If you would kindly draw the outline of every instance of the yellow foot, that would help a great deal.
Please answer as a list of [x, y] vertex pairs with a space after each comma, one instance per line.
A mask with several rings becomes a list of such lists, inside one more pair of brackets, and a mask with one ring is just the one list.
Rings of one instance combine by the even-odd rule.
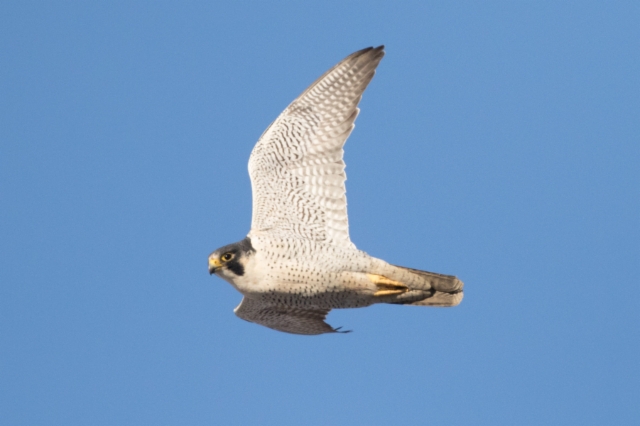
[[395, 281], [383, 276], [374, 274], [367, 274], [367, 276], [371, 282], [375, 284], [379, 288], [374, 294], [375, 297], [383, 296], [401, 294], [410, 291], [408, 287], [402, 283]]

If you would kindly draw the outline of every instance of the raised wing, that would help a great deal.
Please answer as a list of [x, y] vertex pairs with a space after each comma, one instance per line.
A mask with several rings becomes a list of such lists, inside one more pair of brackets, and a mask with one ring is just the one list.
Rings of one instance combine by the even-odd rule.
[[313, 335], [336, 332], [339, 330], [333, 328], [324, 321], [329, 310], [317, 309], [303, 309], [281, 306], [277, 306], [271, 305], [245, 297], [244, 297], [240, 304], [234, 309], [234, 313], [239, 317], [247, 321], [259, 324], [279, 331], [296, 334], [309, 335]]
[[346, 246], [353, 246], [349, 237], [345, 183], [346, 177], [343, 156], [343, 145], [354, 127], [354, 122], [359, 110], [357, 106], [365, 89], [373, 77], [376, 68], [384, 55], [383, 46], [367, 48], [352, 54], [324, 74], [287, 107], [262, 135], [252, 152], [249, 162], [249, 172], [252, 184], [253, 200], [253, 215], [250, 235], [263, 232], [288, 236], [296, 236], [311, 240]]

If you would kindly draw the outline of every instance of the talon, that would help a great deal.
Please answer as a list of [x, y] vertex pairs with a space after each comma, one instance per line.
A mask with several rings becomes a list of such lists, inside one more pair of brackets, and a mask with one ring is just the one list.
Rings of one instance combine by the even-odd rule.
[[404, 284], [400, 282], [392, 280], [386, 277], [380, 275], [372, 274], [367, 274], [367, 276], [371, 282], [375, 284], [379, 288], [374, 294], [375, 297], [401, 294], [409, 291], [409, 288]]

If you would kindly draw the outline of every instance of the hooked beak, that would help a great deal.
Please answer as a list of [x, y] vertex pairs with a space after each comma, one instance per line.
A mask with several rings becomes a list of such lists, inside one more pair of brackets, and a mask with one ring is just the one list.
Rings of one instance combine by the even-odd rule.
[[217, 259], [209, 258], [208, 266], [210, 275], [214, 274], [218, 268], [222, 267], [221, 266], [220, 262]]

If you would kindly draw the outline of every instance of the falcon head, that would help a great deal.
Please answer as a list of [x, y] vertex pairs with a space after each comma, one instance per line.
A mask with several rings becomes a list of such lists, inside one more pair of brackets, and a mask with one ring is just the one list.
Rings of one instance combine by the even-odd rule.
[[244, 275], [245, 271], [245, 267], [249, 256], [255, 251], [248, 236], [239, 242], [224, 246], [214, 251], [208, 258], [209, 273], [218, 275], [223, 278], [227, 278], [232, 279]]

